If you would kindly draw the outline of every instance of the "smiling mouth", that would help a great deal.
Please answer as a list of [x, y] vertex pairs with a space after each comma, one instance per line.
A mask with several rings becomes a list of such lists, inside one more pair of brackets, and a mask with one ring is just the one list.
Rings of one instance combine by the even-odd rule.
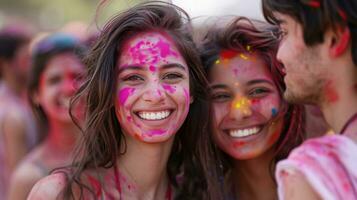
[[260, 126], [254, 126], [254, 127], [242, 129], [233, 129], [229, 130], [229, 134], [231, 137], [238, 138], [246, 137], [257, 134], [262, 130], [262, 127]]
[[162, 120], [167, 118], [171, 115], [173, 111], [171, 110], [164, 110], [162, 111], [149, 112], [147, 111], [141, 111], [136, 113], [139, 118], [145, 120], [153, 121]]

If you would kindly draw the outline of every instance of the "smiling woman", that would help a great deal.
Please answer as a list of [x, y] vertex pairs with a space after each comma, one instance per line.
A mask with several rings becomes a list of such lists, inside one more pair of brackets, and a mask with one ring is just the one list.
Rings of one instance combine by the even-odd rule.
[[[48, 175], [53, 169], [67, 165], [72, 162], [74, 145], [78, 137], [80, 130], [72, 120], [69, 111], [70, 100], [73, 96], [78, 88], [80, 81], [79, 77], [84, 73], [85, 69], [84, 65], [81, 61], [81, 55], [84, 49], [80, 42], [70, 35], [60, 34], [53, 34], [43, 39], [36, 44], [33, 56], [33, 62], [30, 75], [29, 86], [29, 101], [37, 119], [40, 135], [44, 135], [44, 140], [33, 150], [24, 159], [12, 176], [8, 199], [14, 200], [21, 199], [26, 199], [33, 185], [42, 178]], [[83, 105], [77, 105], [73, 107], [77, 117], [80, 117], [83, 109]]]
[[177, 49], [170, 36], [164, 33], [150, 31], [138, 35], [131, 38], [125, 42], [121, 56], [119, 57], [118, 94], [118, 100], [116, 104], [116, 113], [118, 118], [122, 123], [122, 127], [126, 133], [138, 138], [146, 142], [157, 142], [164, 141], [172, 137], [177, 131], [184, 121], [187, 115], [189, 107], [189, 72], [186, 62]]
[[210, 85], [211, 103], [213, 110], [211, 125], [213, 129], [213, 136], [216, 144], [221, 150], [221, 164], [218, 169], [224, 178], [222, 184], [227, 199], [277, 199], [277, 194], [275, 181], [272, 177], [275, 169], [276, 162], [286, 157], [292, 149], [301, 143], [304, 137], [303, 126], [303, 107], [287, 103], [281, 98], [285, 88], [283, 77], [282, 67], [275, 57], [278, 41], [274, 38], [272, 32], [276, 29], [262, 22], [252, 21], [245, 18], [237, 18], [226, 28], [214, 28], [208, 31], [201, 48], [201, 57], [207, 72]]
[[211, 192], [215, 170], [209, 169], [215, 162], [210, 157], [211, 150], [208, 126], [209, 106], [206, 93], [207, 84], [198, 54], [189, 31], [189, 16], [181, 9], [171, 4], [160, 2], [151, 2], [136, 6], [116, 16], [107, 23], [93, 48], [86, 59], [89, 70], [86, 81], [79, 91], [78, 97], [86, 97], [87, 106], [83, 138], [78, 147], [79, 151], [72, 168], [52, 175], [40, 181], [33, 189], [29, 199], [55, 199], [59, 197], [66, 199], [201, 199], [220, 199]]

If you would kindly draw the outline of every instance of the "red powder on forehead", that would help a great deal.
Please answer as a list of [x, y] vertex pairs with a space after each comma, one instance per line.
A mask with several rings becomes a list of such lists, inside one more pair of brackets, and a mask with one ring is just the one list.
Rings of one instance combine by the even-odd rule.
[[317, 8], [318, 8], [322, 5], [321, 4], [319, 1], [315, 0], [308, 2], [307, 4], [312, 7]]
[[334, 88], [331, 81], [329, 81], [325, 86], [324, 90], [327, 101], [331, 103], [338, 101], [339, 97], [338, 98], [338, 94]]
[[220, 56], [221, 58], [226, 59], [230, 59], [236, 56], [237, 54], [237, 52], [232, 50], [223, 50], [222, 52], [221, 50]]

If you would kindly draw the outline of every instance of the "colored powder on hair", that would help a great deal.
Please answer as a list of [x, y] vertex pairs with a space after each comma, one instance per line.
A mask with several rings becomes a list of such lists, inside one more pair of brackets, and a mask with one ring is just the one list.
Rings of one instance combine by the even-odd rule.
[[311, 0], [313, 1], [309, 1], [307, 4], [312, 7], [314, 8], [318, 8], [322, 5], [321, 4], [320, 2], [316, 0]]

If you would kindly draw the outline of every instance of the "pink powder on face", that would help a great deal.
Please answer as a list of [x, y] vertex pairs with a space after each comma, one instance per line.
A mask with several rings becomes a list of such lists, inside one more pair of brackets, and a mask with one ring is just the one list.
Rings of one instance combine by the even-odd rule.
[[239, 69], [235, 68], [233, 70], [235, 76], [238, 76], [238, 70]]
[[129, 49], [130, 55], [130, 56], [133, 60], [137, 60], [140, 64], [144, 64], [148, 58], [146, 54], [142, 51], [141, 50], [141, 46], [146, 45], [144, 42], [145, 41], [139, 41], [137, 44]]
[[124, 105], [127, 99], [130, 95], [132, 95], [135, 90], [135, 88], [125, 88], [121, 90], [120, 91], [118, 95], [120, 104], [120, 105]]
[[156, 67], [152, 65], [150, 65], [149, 70], [154, 73], [156, 71]]
[[260, 102], [260, 99], [252, 99], [251, 102], [252, 104], [256, 104]]
[[157, 93], [160, 97], [162, 94], [160, 90], [158, 88]]
[[172, 51], [171, 52], [170, 45], [171, 44], [164, 42], [160, 39], [156, 45], [154, 47], [159, 49], [160, 51], [160, 56], [164, 58], [168, 56], [168, 55], [172, 55], [172, 56], [176, 57], [178, 56], [176, 52]]
[[163, 135], [166, 131], [167, 130], [163, 130], [159, 129], [160, 130], [152, 130], [148, 132], [148, 135], [151, 137], [155, 135]]
[[132, 117], [131, 116], [127, 116], [127, 119], [130, 123], [132, 121]]
[[177, 90], [173, 87], [169, 85], [165, 84], [163, 84], [163, 88], [167, 91], [172, 94], [173, 93]]
[[186, 99], [186, 105], [188, 106], [190, 103], [190, 95], [188, 91], [184, 88], [184, 92]]
[[332, 103], [338, 101], [339, 97], [337, 92], [334, 88], [332, 84], [332, 81], [329, 81], [325, 86], [325, 94], [328, 102]]

